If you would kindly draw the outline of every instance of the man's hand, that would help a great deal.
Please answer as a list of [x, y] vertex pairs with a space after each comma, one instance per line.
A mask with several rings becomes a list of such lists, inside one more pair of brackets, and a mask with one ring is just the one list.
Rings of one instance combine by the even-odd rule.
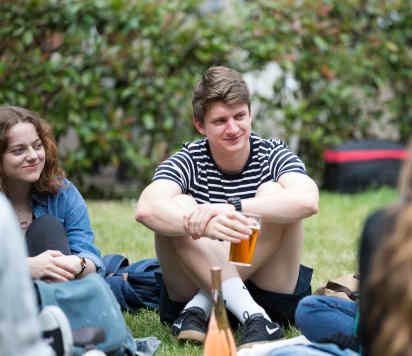
[[230, 212], [223, 212], [211, 218], [206, 227], [204, 236], [213, 239], [225, 240], [231, 242], [237, 243], [241, 240], [247, 240], [252, 232], [252, 230], [247, 226], [250, 226], [250, 220], [238, 212], [234, 210]]
[[200, 204], [194, 209], [190, 215], [184, 217], [184, 226], [185, 230], [188, 235], [192, 236], [192, 238], [197, 239], [205, 235], [205, 230], [207, 225], [211, 219], [221, 213], [227, 212], [231, 212], [235, 211], [234, 206], [230, 204], [223, 203], [217, 204], [213, 204], [208, 203], [204, 204]]
[[33, 278], [42, 279], [49, 281], [65, 281], [74, 279], [76, 274], [80, 269], [80, 264], [78, 256], [67, 256], [56, 250], [48, 250], [36, 256], [28, 258], [29, 267]]

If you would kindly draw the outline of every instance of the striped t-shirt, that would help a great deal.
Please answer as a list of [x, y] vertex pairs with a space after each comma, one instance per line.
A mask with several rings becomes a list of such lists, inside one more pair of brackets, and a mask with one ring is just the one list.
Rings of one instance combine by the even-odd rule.
[[248, 161], [240, 173], [230, 174], [222, 172], [217, 166], [211, 154], [207, 137], [184, 145], [180, 151], [174, 154], [158, 166], [152, 181], [164, 179], [174, 181], [181, 187], [182, 193], [192, 195], [198, 203], [225, 203], [229, 197], [237, 197], [244, 199], [254, 197], [259, 186], [268, 181], [277, 181], [282, 174], [290, 172], [295, 172], [306, 174], [305, 167], [302, 161], [292, 152], [287, 147], [283, 142], [277, 139], [264, 139], [252, 133], [250, 137], [251, 149]]

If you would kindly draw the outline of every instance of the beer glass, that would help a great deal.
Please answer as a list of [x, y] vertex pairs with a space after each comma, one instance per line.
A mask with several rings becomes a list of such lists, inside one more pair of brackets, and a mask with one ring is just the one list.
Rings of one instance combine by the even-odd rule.
[[249, 227], [252, 231], [252, 232], [248, 240], [242, 240], [238, 243], [231, 242], [230, 249], [229, 257], [229, 261], [234, 264], [242, 266], [249, 266], [252, 264], [255, 246], [261, 227], [260, 216], [253, 214], [241, 213], [251, 221], [251, 225]]

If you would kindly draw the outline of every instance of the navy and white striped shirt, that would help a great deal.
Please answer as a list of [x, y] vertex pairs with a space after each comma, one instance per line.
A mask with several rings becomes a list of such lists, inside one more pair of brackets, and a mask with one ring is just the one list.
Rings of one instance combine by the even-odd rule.
[[302, 161], [292, 152], [287, 147], [283, 142], [277, 139], [264, 139], [252, 133], [250, 137], [251, 151], [247, 162], [241, 173], [231, 174], [222, 172], [217, 166], [211, 154], [207, 137], [184, 145], [180, 151], [174, 154], [158, 166], [152, 181], [164, 179], [174, 181], [181, 187], [182, 193], [192, 195], [198, 203], [225, 203], [229, 197], [237, 197], [244, 199], [254, 197], [259, 186], [268, 181], [277, 181], [282, 174], [292, 172], [306, 174], [305, 167]]

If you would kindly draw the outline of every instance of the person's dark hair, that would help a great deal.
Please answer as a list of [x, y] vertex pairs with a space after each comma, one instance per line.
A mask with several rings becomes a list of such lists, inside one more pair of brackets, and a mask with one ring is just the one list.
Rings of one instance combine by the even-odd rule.
[[203, 74], [202, 78], [195, 88], [193, 94], [192, 103], [194, 119], [204, 122], [204, 117], [213, 102], [222, 101], [227, 104], [247, 104], [250, 112], [250, 96], [248, 88], [241, 74], [235, 70], [224, 66], [214, 66], [216, 67], [211, 67]]
[[359, 333], [364, 355], [386, 354], [391, 355], [408, 355], [408, 347], [412, 342], [412, 291], [409, 286], [412, 273], [412, 157], [412, 144], [409, 144], [408, 158], [404, 161], [399, 181], [400, 202], [376, 212], [367, 219], [362, 236], [359, 253], [360, 291], [360, 302], [359, 306], [360, 314]]
[[[2, 158], [8, 146], [8, 132], [10, 128], [18, 123], [30, 123], [34, 126], [45, 149], [45, 166], [38, 181], [33, 184], [34, 191], [41, 192], [55, 193], [62, 187], [65, 174], [63, 170], [59, 166], [57, 155], [57, 148], [55, 140], [53, 136], [51, 128], [47, 122], [41, 118], [36, 113], [20, 107], [12, 106], [0, 106], [0, 158]], [[2, 177], [1, 160], [0, 161], [0, 191], [7, 193], [7, 187], [4, 186]]]
[[385, 238], [383, 242], [372, 259], [372, 264], [370, 274], [367, 280], [364, 296], [366, 302], [362, 311], [365, 316], [365, 338], [368, 342], [363, 345], [365, 355], [409, 355], [412, 342], [412, 216], [412, 204], [407, 204], [400, 212], [393, 234]]

